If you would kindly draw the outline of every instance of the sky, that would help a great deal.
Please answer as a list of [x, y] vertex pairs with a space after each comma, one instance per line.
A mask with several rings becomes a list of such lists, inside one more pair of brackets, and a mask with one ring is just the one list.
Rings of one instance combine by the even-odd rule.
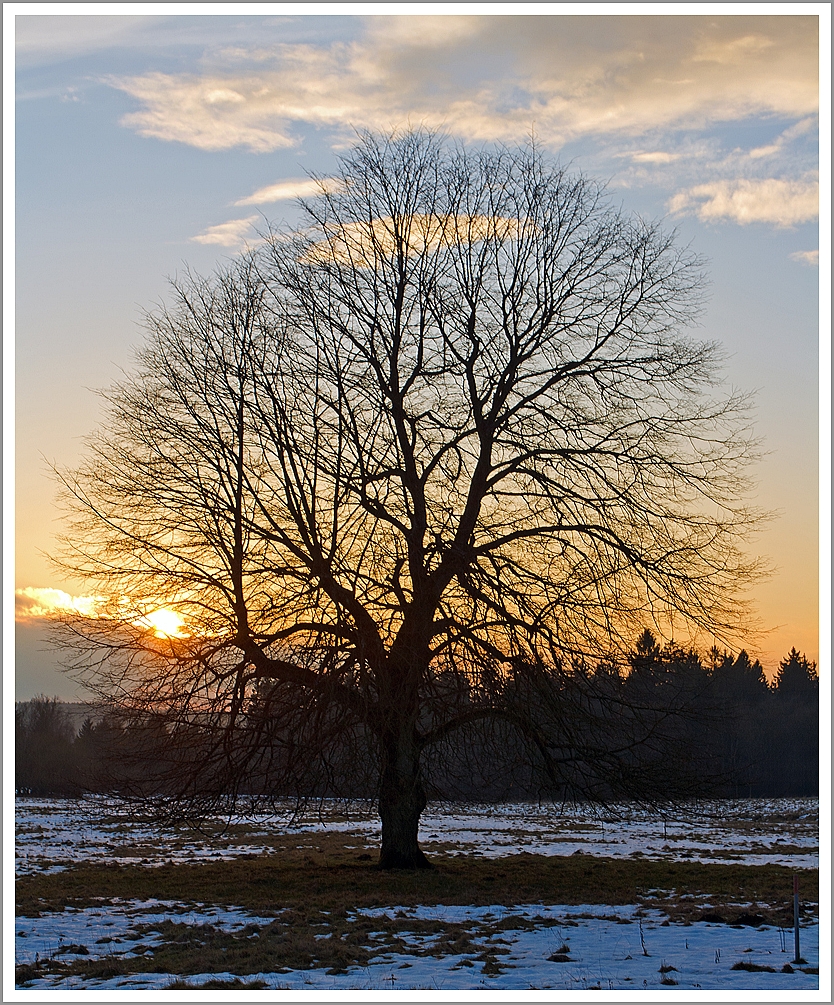
[[328, 176], [359, 129], [383, 131], [424, 123], [470, 145], [523, 143], [532, 136], [547, 156], [607, 183], [612, 202], [649, 219], [658, 219], [709, 260], [710, 298], [697, 337], [719, 341], [727, 353], [726, 384], [755, 392], [757, 428], [766, 456], [755, 466], [756, 503], [774, 516], [751, 546], [774, 570], [751, 594], [764, 630], [748, 647], [771, 675], [791, 646], [818, 660], [820, 284], [830, 265], [827, 211], [822, 245], [819, 234], [820, 121], [824, 132], [823, 195], [827, 200], [829, 115], [819, 109], [818, 46], [831, 33], [829, 4], [527, 5], [520, 16], [501, 4], [247, 5], [152, 4], [4, 4], [4, 37], [15, 48], [13, 112], [16, 552], [17, 699], [41, 693], [80, 697], [44, 640], [49, 613], [85, 604], [85, 586], [56, 573], [48, 558], [62, 529], [49, 465], [72, 468], [101, 417], [97, 392], [121, 377], [142, 339], [142, 313], [165, 298], [168, 279], [187, 266], [204, 273], [233, 255], [269, 221], [292, 223], [310, 171]]

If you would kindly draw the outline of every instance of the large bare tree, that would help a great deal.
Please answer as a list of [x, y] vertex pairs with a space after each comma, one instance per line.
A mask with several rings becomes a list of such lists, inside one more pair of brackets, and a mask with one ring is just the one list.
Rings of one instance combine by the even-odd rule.
[[[207, 281], [189, 275], [174, 284], [172, 303], [152, 314], [134, 375], [106, 394], [110, 412], [82, 467], [63, 476], [73, 515], [65, 564], [90, 578], [108, 605], [72, 625], [87, 680], [111, 703], [167, 717], [170, 737], [186, 736], [230, 793], [244, 764], [263, 764], [283, 743], [283, 769], [292, 774], [291, 750], [366, 745], [375, 765], [384, 867], [424, 866], [417, 825], [426, 801], [424, 763], [479, 726], [522, 738], [552, 779], [579, 766], [636, 788], [648, 778], [644, 753], [654, 751], [654, 785], [665, 768], [660, 710], [634, 701], [617, 706], [616, 689], [570, 666], [623, 650], [648, 623], [727, 636], [739, 622], [739, 594], [756, 570], [739, 545], [757, 517], [744, 503], [744, 470], [751, 451], [743, 397], [716, 390], [717, 350], [684, 331], [698, 314], [703, 264], [659, 227], [617, 211], [597, 184], [550, 165], [535, 148], [466, 151], [422, 131], [381, 138], [366, 136], [341, 160], [341, 180], [303, 204], [303, 226], [278, 232]], [[144, 615], [157, 608], [174, 610], [185, 620], [180, 634], [154, 633]]]

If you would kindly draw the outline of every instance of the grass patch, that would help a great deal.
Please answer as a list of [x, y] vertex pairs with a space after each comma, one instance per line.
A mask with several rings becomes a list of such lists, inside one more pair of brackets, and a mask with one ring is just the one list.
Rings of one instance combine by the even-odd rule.
[[[51, 875], [30, 875], [17, 881], [17, 912], [24, 917], [90, 906], [105, 910], [109, 902], [156, 899], [176, 903], [183, 914], [198, 904], [244, 908], [271, 920], [226, 931], [212, 924], [196, 925], [174, 917], [158, 923], [137, 923], [119, 938], [104, 937], [95, 949], [106, 954], [95, 959], [83, 956], [84, 947], [75, 945], [17, 971], [18, 987], [48, 976], [94, 980], [144, 973], [180, 975], [173, 988], [196, 988], [185, 979], [192, 974], [240, 975], [234, 983], [226, 976], [198, 987], [242, 988], [260, 986], [248, 976], [322, 968], [335, 975], [390, 955], [460, 957], [460, 964], [486, 976], [497, 976], [510, 966], [501, 937], [511, 931], [576, 924], [569, 913], [564, 919], [511, 915], [458, 922], [355, 914], [356, 909], [415, 905], [634, 904], [663, 911], [673, 923], [691, 924], [709, 913], [726, 922], [791, 926], [792, 869], [770, 865], [750, 866], [568, 856], [517, 855], [489, 860], [457, 856], [435, 857], [433, 870], [383, 872], [346, 843], [350, 835], [317, 835], [315, 845], [274, 855], [153, 867], [84, 864]], [[807, 870], [801, 879], [806, 899], [816, 898], [817, 873]], [[571, 960], [565, 943], [550, 958], [555, 964]], [[661, 967], [662, 983], [671, 984], [670, 968]], [[623, 922], [615, 913], [606, 913], [607, 920]]]
[[[671, 920], [685, 923], [700, 920], [708, 914], [733, 925], [741, 916], [754, 917], [762, 924], [791, 926], [792, 869], [783, 866], [723, 864], [520, 854], [491, 860], [457, 856], [435, 857], [433, 870], [383, 872], [344, 845], [345, 835], [317, 835], [315, 846], [273, 855], [152, 867], [84, 864], [57, 873], [25, 876], [17, 881], [17, 913], [24, 916], [106, 904], [114, 900], [154, 898], [188, 904], [202, 903], [240, 907], [264, 914], [288, 909], [345, 912], [357, 908], [428, 904], [473, 905], [534, 903], [611, 905], [639, 903], [665, 911]], [[818, 871], [805, 869], [802, 880], [804, 903], [818, 901]]]
[[[493, 976], [504, 971], [496, 956], [510, 952], [499, 943], [506, 927], [467, 921], [459, 923], [400, 917], [393, 918], [327, 914], [290, 909], [267, 925], [248, 925], [230, 932], [210, 924], [196, 925], [168, 920], [147, 924], [137, 923], [115, 948], [102, 958], [89, 960], [65, 960], [56, 955], [18, 969], [18, 987], [38, 977], [80, 977], [90, 980], [145, 973], [165, 973], [187, 975], [197, 973], [232, 973], [242, 975], [323, 969], [330, 975], [345, 973], [351, 967], [368, 965], [373, 959], [391, 954], [444, 957], [469, 955], [482, 964], [482, 973]], [[542, 924], [558, 924], [557, 919], [542, 920]]]

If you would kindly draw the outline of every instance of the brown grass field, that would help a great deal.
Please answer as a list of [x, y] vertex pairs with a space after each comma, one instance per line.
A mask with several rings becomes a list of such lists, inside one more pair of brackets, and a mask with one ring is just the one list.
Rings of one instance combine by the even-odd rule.
[[[58, 873], [25, 876], [17, 881], [17, 914], [23, 916], [94, 906], [105, 911], [109, 902], [156, 899], [180, 904], [183, 914], [196, 904], [246, 908], [274, 921], [249, 925], [233, 934], [205, 924], [197, 926], [170, 920], [160, 925], [136, 924], [130, 959], [123, 959], [115, 945], [112, 954], [96, 960], [52, 958], [37, 970], [29, 965], [19, 968], [18, 983], [47, 973], [102, 978], [131, 973], [233, 973], [241, 975], [323, 967], [334, 975], [383, 953], [405, 951], [404, 933], [409, 933], [407, 951], [419, 955], [471, 954], [487, 973], [501, 971], [500, 948], [491, 949], [488, 960], [472, 941], [471, 925], [354, 915], [357, 908], [445, 904], [512, 907], [521, 904], [610, 905], [613, 919], [619, 905], [637, 905], [665, 913], [668, 924], [687, 925], [699, 920], [791, 926], [792, 870], [782, 866], [723, 864], [521, 854], [493, 860], [437, 854], [432, 871], [384, 873], [376, 868], [370, 854], [345, 845], [350, 835], [319, 833], [308, 847], [224, 861], [155, 866], [79, 865]], [[803, 904], [806, 916], [812, 916], [818, 896], [818, 872], [802, 871]], [[482, 927], [480, 937], [532, 925], [533, 921], [511, 914]], [[155, 934], [143, 953], [142, 936]]]

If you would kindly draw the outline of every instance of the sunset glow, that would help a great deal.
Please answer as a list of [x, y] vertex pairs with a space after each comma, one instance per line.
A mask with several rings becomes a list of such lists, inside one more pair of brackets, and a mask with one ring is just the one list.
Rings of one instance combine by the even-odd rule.
[[[48, 618], [67, 613], [72, 613], [91, 618], [113, 617], [113, 606], [105, 596], [74, 596], [63, 590], [52, 588], [27, 587], [16, 590], [16, 621], [25, 621], [32, 618]], [[128, 597], [122, 597], [115, 605], [117, 614], [138, 627], [152, 629], [156, 636], [162, 638], [187, 638], [187, 633], [183, 631], [184, 618], [175, 611], [163, 606], [152, 607], [149, 613], [135, 617], [136, 606]]]
[[[750, 630], [742, 641], [772, 676], [792, 646], [826, 668], [829, 664], [829, 604], [818, 585], [829, 580], [827, 546], [819, 543], [820, 428], [827, 432], [830, 384], [824, 376], [822, 425], [818, 396], [821, 345], [828, 353], [828, 105], [820, 118], [820, 66], [827, 96], [829, 6], [776, 15], [753, 8], [727, 16], [704, 10], [683, 18], [655, 5], [620, 6], [611, 19], [542, 7], [539, 16], [519, 16], [508, 6], [456, 14], [361, 15], [347, 5], [335, 17], [255, 11], [224, 18], [176, 14], [132, 18], [67, 4], [55, 15], [7, 6], [9, 35], [16, 47], [16, 374], [16, 619], [20, 627], [19, 696], [68, 691], [38, 637], [40, 619], [114, 616], [151, 640], [209, 633], [191, 600], [156, 584], [130, 598], [96, 596], [98, 583], [60, 577], [46, 556], [59, 554], [60, 521], [46, 458], [65, 471], [78, 465], [83, 442], [102, 419], [96, 388], [107, 388], [132, 370], [137, 310], [166, 300], [166, 277], [187, 266], [206, 277], [241, 248], [258, 248], [271, 223], [293, 229], [304, 216], [294, 200], [341, 193], [338, 157], [364, 129], [383, 134], [409, 124], [441, 129], [451, 142], [476, 147], [529, 142], [570, 171], [607, 183], [608, 200], [647, 221], [662, 221], [679, 232], [680, 245], [704, 256], [710, 287], [695, 336], [723, 347], [725, 386], [755, 391], [755, 428], [763, 454], [751, 471], [751, 505], [775, 516], [748, 545], [774, 573], [750, 589]], [[414, 214], [406, 246], [412, 254], [486, 236], [496, 226], [514, 241], [529, 209], [474, 201], [452, 206], [434, 198]], [[327, 218], [307, 239], [307, 261], [362, 264], [391, 247], [391, 208], [377, 217]], [[59, 267], [43, 280], [44, 220]], [[829, 496], [824, 488], [822, 524], [827, 535]], [[820, 343], [820, 274], [824, 285]], [[820, 243], [819, 199], [825, 228]]]
[[90, 617], [96, 616], [99, 608], [104, 602], [105, 598], [100, 596], [74, 596], [60, 589], [32, 587], [27, 587], [15, 590], [16, 608], [16, 620], [32, 617], [48, 617], [63, 612], [71, 612]]
[[159, 608], [136, 623], [150, 626], [157, 637], [166, 638], [182, 638], [187, 634], [182, 631], [184, 619], [174, 611], [164, 608]]

